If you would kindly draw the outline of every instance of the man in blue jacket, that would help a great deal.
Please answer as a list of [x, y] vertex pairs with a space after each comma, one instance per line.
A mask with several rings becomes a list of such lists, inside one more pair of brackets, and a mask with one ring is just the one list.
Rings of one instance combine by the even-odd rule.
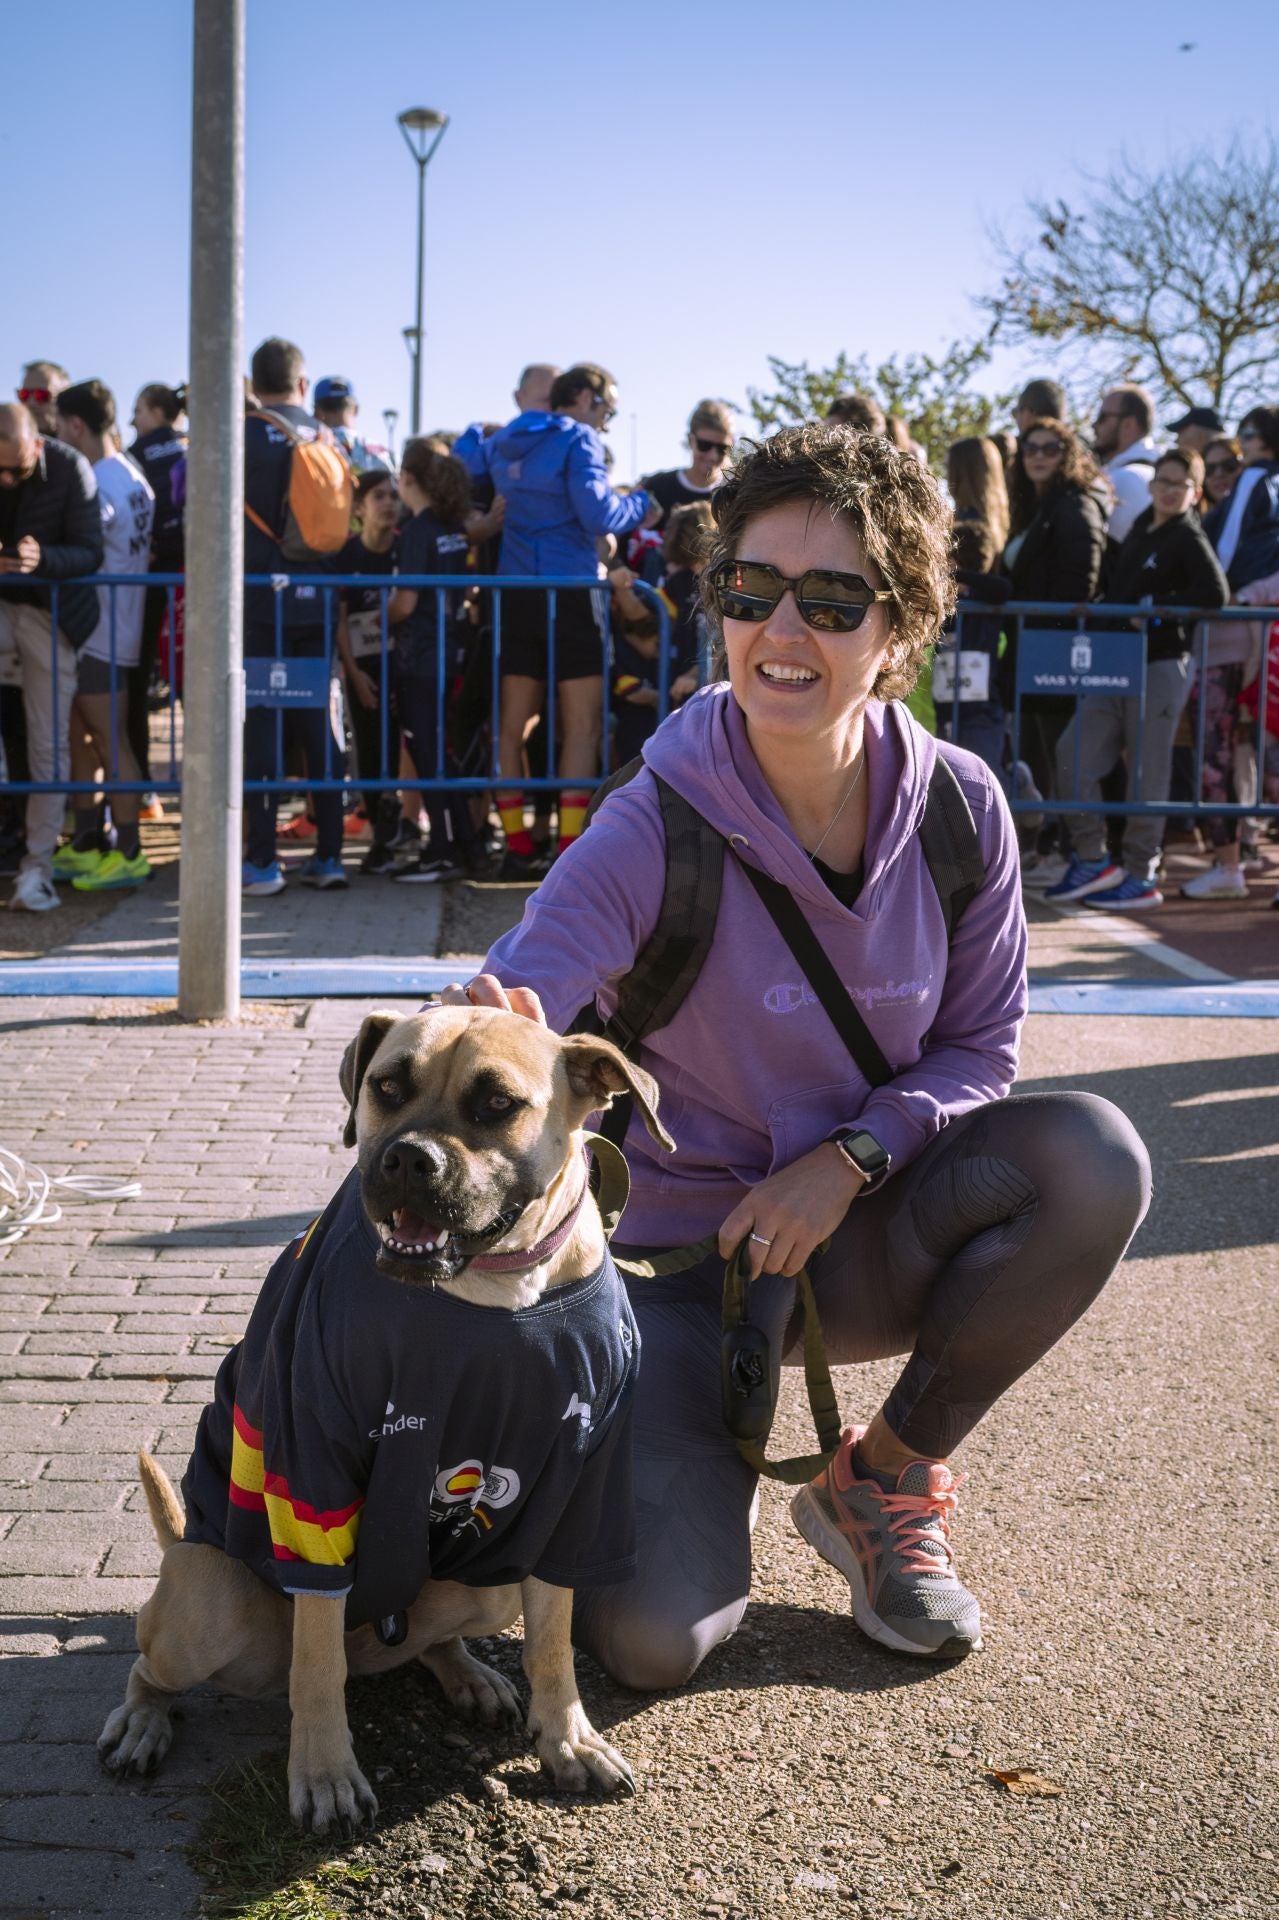
[[[657, 523], [661, 511], [642, 490], [620, 497], [609, 485], [601, 436], [618, 409], [614, 377], [598, 365], [580, 362], [553, 380], [547, 410], [526, 410], [487, 440], [472, 428], [454, 449], [476, 476], [487, 476], [506, 501], [499, 572], [513, 576], [598, 576], [598, 540]], [[553, 669], [561, 779], [590, 779], [598, 771], [602, 706], [603, 647], [590, 589], [557, 593]], [[546, 593], [511, 590], [501, 598], [500, 768], [504, 781], [519, 782], [524, 775], [523, 742], [542, 706], [551, 675]], [[514, 785], [498, 796], [507, 845], [503, 878], [534, 878], [538, 865], [524, 819], [524, 794]], [[579, 836], [590, 791], [565, 789], [560, 798], [560, 850]]]

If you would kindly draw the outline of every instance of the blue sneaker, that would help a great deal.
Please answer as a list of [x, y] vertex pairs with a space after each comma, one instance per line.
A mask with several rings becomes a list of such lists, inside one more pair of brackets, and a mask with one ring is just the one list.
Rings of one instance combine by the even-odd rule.
[[1114, 887], [1126, 879], [1125, 870], [1106, 857], [1090, 863], [1073, 857], [1062, 879], [1045, 891], [1044, 898], [1050, 901], [1071, 902]]
[[1101, 892], [1093, 893], [1087, 896], [1088, 907], [1126, 911], [1157, 907], [1163, 903], [1163, 895], [1155, 884], [1134, 874], [1127, 874], [1119, 883]]
[[316, 854], [302, 867], [298, 876], [303, 884], [323, 890], [348, 887], [349, 882], [339, 858], [322, 859]]
[[242, 863], [242, 891], [245, 895], [262, 897], [274, 895], [284, 890], [286, 882], [279, 863], [275, 861], [268, 866], [258, 866], [246, 861]]

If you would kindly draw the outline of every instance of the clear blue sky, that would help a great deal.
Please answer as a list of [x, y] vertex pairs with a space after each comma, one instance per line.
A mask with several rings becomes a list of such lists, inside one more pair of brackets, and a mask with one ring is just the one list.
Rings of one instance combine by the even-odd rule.
[[[1275, 0], [1075, 0], [1058, 8], [977, 0], [657, 0], [610, 16], [583, 0], [494, 0], [466, 6], [395, 0], [249, 0], [246, 322], [248, 346], [276, 331], [302, 344], [313, 376], [340, 371], [356, 382], [369, 435], [380, 439], [383, 407], [408, 412], [408, 360], [400, 331], [413, 315], [415, 174], [394, 119], [406, 105], [434, 105], [453, 117], [429, 176], [425, 425], [506, 417], [517, 369], [528, 359], [599, 359], [618, 375], [622, 413], [612, 429], [620, 476], [630, 476], [634, 413], [641, 469], [677, 462], [688, 408], [705, 393], [737, 400], [766, 380], [766, 354], [823, 363], [838, 352], [932, 350], [976, 325], [969, 298], [993, 278], [987, 225], [1013, 219], [1027, 193], [1069, 191], [1078, 166], [1101, 168], [1123, 146], [1136, 159], [1159, 162], [1201, 135], [1220, 136], [1264, 112], [1279, 49]], [[191, 10], [187, 0], [47, 0], [18, 36], [39, 58], [26, 87], [15, 66], [0, 127], [0, 172], [10, 193], [4, 300], [0, 301], [0, 384], [16, 383], [24, 359], [44, 354], [113, 385], [126, 412], [140, 383], [186, 377]], [[1014, 381], [1033, 370], [1020, 361], [997, 370]], [[19, 7], [8, 1], [10, 51]]]

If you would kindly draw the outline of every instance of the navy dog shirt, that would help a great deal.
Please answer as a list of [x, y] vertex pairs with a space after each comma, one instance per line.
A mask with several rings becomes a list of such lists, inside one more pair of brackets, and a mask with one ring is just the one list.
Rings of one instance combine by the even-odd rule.
[[276, 1260], [255, 1306], [245, 1337], [225, 1358], [202, 1416], [184, 1486], [187, 1540], [211, 1544], [244, 1561], [279, 1592], [347, 1595], [347, 1626], [383, 1619], [409, 1607], [430, 1577], [481, 1586], [515, 1583], [530, 1575], [567, 1588], [623, 1580], [634, 1570], [630, 1423], [640, 1340], [624, 1287], [609, 1253], [593, 1273], [515, 1311], [471, 1304], [440, 1290], [398, 1282], [376, 1272], [377, 1237], [363, 1210], [354, 1170], [319, 1219]]

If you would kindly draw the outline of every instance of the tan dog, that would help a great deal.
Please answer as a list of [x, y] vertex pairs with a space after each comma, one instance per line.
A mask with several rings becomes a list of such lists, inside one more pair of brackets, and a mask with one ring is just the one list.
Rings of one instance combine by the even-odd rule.
[[[358, 1145], [359, 1205], [345, 1186], [322, 1220], [342, 1201], [353, 1216], [362, 1208], [378, 1274], [415, 1289], [430, 1287], [479, 1307], [498, 1308], [493, 1325], [530, 1324], [515, 1308], [535, 1308], [542, 1294], [598, 1272], [606, 1252], [599, 1213], [585, 1188], [583, 1122], [617, 1093], [631, 1092], [651, 1134], [673, 1146], [656, 1118], [654, 1084], [607, 1041], [585, 1036], [563, 1039], [530, 1020], [496, 1010], [446, 1007], [404, 1020], [389, 1012], [368, 1017], [342, 1059], [341, 1085], [350, 1107], [345, 1142]], [[499, 1633], [523, 1612], [530, 1701], [526, 1728], [544, 1765], [561, 1789], [634, 1789], [630, 1767], [591, 1725], [578, 1697], [570, 1638], [572, 1591], [532, 1576], [504, 1587], [428, 1577], [408, 1609], [399, 1643], [388, 1644], [371, 1623], [344, 1632], [344, 1609], [327, 1593], [296, 1591], [292, 1602], [242, 1557], [183, 1536], [188, 1521], [163, 1471], [145, 1453], [140, 1458], [143, 1487], [164, 1554], [157, 1588], [137, 1619], [139, 1649], [123, 1704], [109, 1718], [97, 1745], [110, 1770], [146, 1774], [159, 1764], [171, 1742], [170, 1708], [175, 1695], [206, 1680], [247, 1698], [288, 1690], [292, 1714], [289, 1783], [292, 1818], [322, 1833], [335, 1818], [347, 1828], [376, 1813], [376, 1800], [354, 1757], [345, 1707], [345, 1679], [418, 1659], [435, 1675], [452, 1705], [490, 1722], [521, 1715], [518, 1700], [504, 1678], [466, 1652], [465, 1637]], [[588, 1427], [592, 1410], [574, 1396], [565, 1415], [558, 1402], [546, 1411], [557, 1446], [571, 1445], [578, 1413]], [[527, 1376], [498, 1381], [499, 1393], [527, 1392]], [[392, 1287], [395, 1311], [416, 1310]], [[553, 1319], [572, 1324], [572, 1303]]]

